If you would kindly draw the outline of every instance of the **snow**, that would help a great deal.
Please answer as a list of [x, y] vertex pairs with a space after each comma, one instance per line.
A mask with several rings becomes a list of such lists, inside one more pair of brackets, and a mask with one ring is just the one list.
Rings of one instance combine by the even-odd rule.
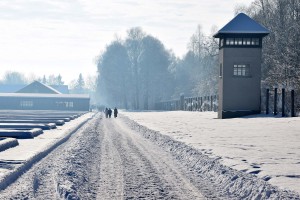
[[[300, 195], [289, 191], [279, 190], [277, 186], [297, 191], [299, 183], [299, 145], [297, 146], [299, 118], [276, 118], [259, 115], [252, 117], [221, 120], [216, 118], [216, 113], [210, 112], [188, 112], [175, 111], [171, 112], [124, 112], [116, 119], [102, 119], [99, 114], [94, 117], [94, 113], [88, 113], [61, 126], [56, 129], [46, 131], [34, 139], [18, 140], [20, 145], [0, 153], [0, 190], [10, 185], [6, 190], [2, 190], [0, 196], [13, 194], [14, 199], [47, 195], [55, 196], [58, 191], [60, 198], [74, 193], [86, 199], [99, 194], [101, 197], [109, 191], [125, 191], [124, 195], [136, 196], [141, 194], [145, 196], [159, 192], [158, 188], [163, 188], [162, 196], [172, 195], [172, 191], [185, 190], [195, 185], [199, 192], [209, 199], [215, 197], [219, 199], [300, 199]], [[193, 184], [184, 190], [180, 185], [180, 176], [184, 184]], [[78, 128], [91, 118], [93, 118], [80, 129]], [[140, 185], [148, 187], [141, 189]], [[294, 169], [291, 163], [295, 163]], [[11, 183], [18, 178], [17, 182]]]
[[[93, 113], [87, 113], [67, 123], [63, 126], [59, 126], [55, 129], [48, 130], [44, 130], [44, 133], [38, 136], [33, 139], [22, 139], [18, 140], [19, 145], [13, 148], [8, 149], [4, 151], [0, 152], [0, 161], [2, 166], [7, 165], [7, 167], [0, 167], [0, 189], [4, 188], [15, 180], [21, 174], [32, 166], [32, 164], [36, 162], [45, 156], [55, 148], [64, 142], [79, 128], [88, 120], [95, 114]], [[9, 163], [20, 164], [16, 167], [9, 167]]]
[[243, 118], [225, 119], [217, 119], [217, 113], [211, 112], [191, 112], [181, 111], [159, 112], [127, 112], [121, 111], [122, 114], [142, 125], [150, 129], [171, 137], [171, 138], [184, 143], [199, 150], [205, 155], [219, 160], [222, 164], [245, 173], [253, 174], [262, 179], [267, 181], [271, 184], [280, 188], [295, 191], [300, 193], [300, 150], [299, 146], [300, 138], [300, 118], [276, 118], [271, 116], [267, 116], [262, 114]]
[[13, 138], [6, 138], [0, 137], [0, 151], [3, 151], [9, 148], [10, 148], [14, 147], [18, 145], [18, 143], [17, 139]]

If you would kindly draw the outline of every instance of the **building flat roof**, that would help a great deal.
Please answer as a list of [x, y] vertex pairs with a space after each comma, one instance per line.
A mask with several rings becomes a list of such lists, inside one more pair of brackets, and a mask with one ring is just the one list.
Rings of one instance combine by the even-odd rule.
[[0, 97], [13, 97], [17, 98], [19, 97], [36, 98], [71, 98], [84, 99], [88, 99], [91, 97], [87, 94], [49, 94], [31, 93], [0, 93]]
[[265, 36], [269, 34], [270, 32], [265, 27], [258, 23], [254, 20], [245, 14], [243, 13], [241, 13], [239, 14], [229, 22], [212, 37], [219, 38], [223, 35], [232, 34], [257, 34], [263, 36]]

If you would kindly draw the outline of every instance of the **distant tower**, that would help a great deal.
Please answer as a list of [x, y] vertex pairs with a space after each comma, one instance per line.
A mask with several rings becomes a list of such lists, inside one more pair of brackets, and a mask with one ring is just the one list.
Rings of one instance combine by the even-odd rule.
[[215, 38], [219, 38], [219, 95], [218, 118], [231, 118], [260, 113], [261, 78], [262, 38], [269, 34], [268, 30], [243, 13], [240, 13], [214, 35]]

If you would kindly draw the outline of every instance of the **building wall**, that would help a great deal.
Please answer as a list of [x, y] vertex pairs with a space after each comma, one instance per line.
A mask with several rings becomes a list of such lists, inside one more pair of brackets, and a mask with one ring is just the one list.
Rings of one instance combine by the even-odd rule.
[[222, 118], [223, 102], [223, 78], [224, 70], [223, 55], [224, 51], [223, 48], [219, 50], [219, 75], [218, 92], [218, 118]]
[[[243, 113], [247, 112], [252, 113], [260, 112], [260, 108], [261, 72], [261, 48], [229, 48], [227, 47], [220, 49], [220, 55], [219, 53], [220, 62], [223, 66], [223, 72], [222, 77], [219, 78], [219, 112], [218, 114], [219, 118], [227, 118], [224, 114], [224, 112], [236, 112], [237, 116], [244, 115]], [[250, 64], [250, 77], [238, 77], [233, 75], [233, 68], [234, 64]], [[240, 114], [237, 113], [240, 111]]]
[[23, 97], [0, 97], [0, 109], [4, 109], [25, 110], [68, 110], [85, 111], [89, 111], [90, 103], [90, 99], [86, 98], [45, 98], [41, 97], [37, 98]]

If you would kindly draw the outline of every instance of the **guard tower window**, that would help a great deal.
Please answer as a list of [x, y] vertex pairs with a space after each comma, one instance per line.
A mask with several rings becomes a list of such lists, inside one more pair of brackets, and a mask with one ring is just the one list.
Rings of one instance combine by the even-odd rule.
[[222, 70], [223, 66], [222, 68], [222, 63], [220, 63], [219, 73], [219, 77], [222, 77], [223, 68]]
[[252, 45], [259, 45], [259, 38], [252, 38]]
[[243, 38], [243, 45], [251, 45], [251, 38]]
[[233, 75], [236, 76], [241, 76], [246, 77], [250, 76], [250, 65], [248, 64], [235, 64], [233, 68]]
[[234, 45], [234, 38], [227, 38], [226, 41], [226, 45]]
[[238, 45], [242, 45], [242, 43], [243, 39], [241, 38], [235, 38], [235, 43], [233, 44]]
[[220, 43], [219, 45], [220, 47], [227, 46], [250, 46], [248, 47], [254, 46], [256, 47], [260, 45], [260, 38], [244, 38], [240, 37], [242, 38], [225, 38], [225, 42], [224, 44], [223, 39], [224, 38], [220, 39]]

